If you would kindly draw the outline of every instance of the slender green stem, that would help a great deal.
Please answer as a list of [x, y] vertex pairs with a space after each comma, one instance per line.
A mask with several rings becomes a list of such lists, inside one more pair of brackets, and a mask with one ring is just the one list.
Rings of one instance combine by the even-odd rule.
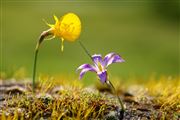
[[[85, 52], [89, 57], [92, 61], [94, 61], [91, 55], [87, 49], [86, 48], [80, 40], [79, 43], [81, 47], [82, 47]], [[98, 66], [95, 61], [94, 64], [96, 64]]]
[[118, 95], [118, 94], [115, 89], [115, 88], [111, 82], [112, 81], [107, 80], [109, 81], [106, 82], [109, 87], [110, 85], [110, 87], [116, 95], [121, 106], [123, 113], [125, 110], [125, 109], [122, 101]]
[[42, 33], [40, 36], [35, 49], [34, 63], [33, 70], [32, 86], [32, 90], [34, 94], [35, 90], [35, 83], [36, 75], [37, 61], [38, 56], [39, 48], [41, 44], [44, 40], [44, 38], [48, 36], [49, 35], [51, 35], [51, 31], [50, 33], [51, 29], [48, 30], [43, 32]]
[[[33, 83], [32, 81], [33, 92], [35, 92], [35, 84], [36, 70], [37, 59], [39, 48], [38, 50], [39, 46], [35, 51], [34, 63], [33, 70]], [[38, 46], [38, 45], [37, 44], [37, 46]]]
[[80, 40], [79, 42], [80, 46], [82, 47], [85, 52], [90, 58], [92, 60], [91, 54], [89, 52]]

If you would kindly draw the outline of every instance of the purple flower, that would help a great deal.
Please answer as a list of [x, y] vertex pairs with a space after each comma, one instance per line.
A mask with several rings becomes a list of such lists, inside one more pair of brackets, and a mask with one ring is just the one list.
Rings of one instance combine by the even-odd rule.
[[81, 70], [80, 75], [80, 79], [82, 78], [85, 73], [89, 71], [94, 72], [97, 74], [103, 84], [104, 83], [108, 80], [107, 68], [110, 64], [120, 62], [124, 62], [124, 61], [121, 56], [115, 53], [111, 53], [107, 54], [103, 59], [102, 56], [99, 54], [94, 54], [92, 57], [92, 59], [94, 63], [94, 65], [86, 64], [82, 64], [84, 65], [79, 66], [77, 70]]

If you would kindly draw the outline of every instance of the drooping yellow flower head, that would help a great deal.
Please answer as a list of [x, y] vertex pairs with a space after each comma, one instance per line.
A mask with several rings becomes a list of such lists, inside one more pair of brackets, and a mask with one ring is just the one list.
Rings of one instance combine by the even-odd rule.
[[63, 41], [66, 40], [72, 42], [76, 40], [78, 40], [76, 39], [80, 36], [81, 30], [81, 22], [79, 18], [76, 14], [72, 13], [68, 13], [66, 14], [59, 19], [54, 15], [55, 23], [54, 25], [49, 24], [47, 25], [51, 27], [51, 31], [54, 36], [57, 37], [61, 38], [62, 42], [62, 48], [61, 48], [63, 52]]

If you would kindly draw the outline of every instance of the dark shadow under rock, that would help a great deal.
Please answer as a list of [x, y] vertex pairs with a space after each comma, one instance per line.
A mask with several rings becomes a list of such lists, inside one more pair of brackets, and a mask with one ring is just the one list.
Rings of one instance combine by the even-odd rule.
[[25, 94], [26, 91], [28, 91], [24, 88], [19, 86], [12, 86], [5, 89], [5, 94]]

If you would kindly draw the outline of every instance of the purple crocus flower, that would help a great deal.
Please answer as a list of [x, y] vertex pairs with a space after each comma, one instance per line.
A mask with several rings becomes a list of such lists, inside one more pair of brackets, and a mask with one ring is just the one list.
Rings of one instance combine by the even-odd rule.
[[107, 68], [110, 64], [120, 62], [124, 62], [124, 61], [121, 56], [115, 53], [110, 53], [108, 54], [103, 58], [102, 57], [100, 54], [95, 54], [91, 56], [93, 57], [91, 57], [94, 63], [94, 65], [86, 64], [82, 64], [84, 65], [79, 66], [77, 70], [81, 70], [80, 75], [80, 79], [82, 78], [85, 73], [89, 71], [94, 72], [97, 74], [103, 84], [104, 83], [108, 80]]

